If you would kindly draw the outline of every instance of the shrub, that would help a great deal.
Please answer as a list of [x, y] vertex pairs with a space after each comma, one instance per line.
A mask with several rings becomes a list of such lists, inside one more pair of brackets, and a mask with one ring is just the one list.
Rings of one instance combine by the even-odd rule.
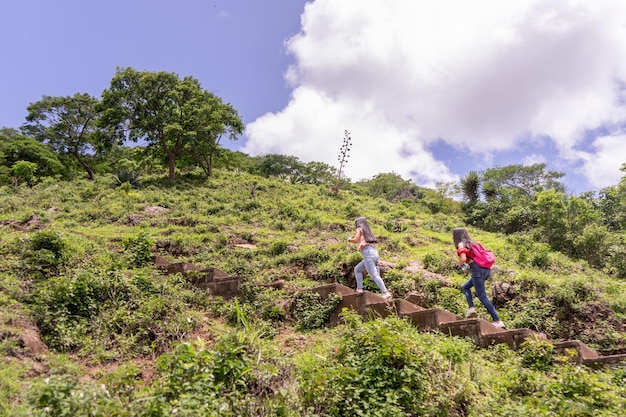
[[270, 255], [275, 256], [280, 255], [286, 252], [288, 245], [285, 241], [277, 240], [272, 242], [268, 251]]
[[43, 339], [49, 347], [61, 352], [67, 352], [82, 346], [84, 336], [87, 331], [89, 319], [97, 314], [101, 305], [99, 300], [101, 289], [97, 282], [85, 273], [72, 278], [64, 277], [54, 278], [39, 284], [31, 298], [31, 302], [36, 322], [40, 330]]
[[553, 345], [547, 341], [543, 340], [530, 338], [526, 340], [521, 344], [520, 353], [522, 357], [522, 365], [535, 370], [544, 371], [549, 370], [554, 361], [555, 351]]
[[69, 255], [67, 249], [68, 246], [62, 233], [54, 231], [46, 230], [34, 233], [30, 236], [27, 249], [23, 254], [24, 264], [28, 271], [44, 276], [48, 276], [57, 273], [60, 267], [66, 263], [69, 259]]
[[445, 274], [453, 273], [458, 270], [456, 261], [456, 257], [451, 256], [446, 254], [438, 253], [429, 253], [425, 255], [423, 260], [424, 268], [436, 273]]
[[327, 299], [322, 300], [320, 295], [315, 292], [301, 292], [295, 298], [293, 302], [293, 315], [296, 321], [296, 327], [300, 330], [311, 330], [321, 328], [327, 323], [331, 315], [335, 310], [341, 301], [341, 295], [337, 294], [330, 294]]
[[357, 416], [361, 415], [386, 416], [423, 415], [423, 401], [428, 394], [427, 358], [412, 340], [407, 339], [408, 332], [404, 330], [411, 325], [398, 319], [376, 320], [365, 323], [353, 312], [347, 312], [343, 316], [348, 323], [337, 344], [337, 348], [324, 359], [310, 362], [300, 370], [299, 385], [299, 394], [303, 401], [303, 406], [315, 409], [318, 415], [341, 416]]
[[152, 262], [152, 256], [151, 251], [155, 243], [148, 232], [142, 232], [134, 237], [130, 237], [123, 239], [122, 243], [128, 256], [131, 265], [137, 267], [142, 267]]
[[118, 171], [115, 176], [115, 182], [116, 186], [121, 187], [126, 183], [128, 187], [137, 189], [140, 185], [139, 174], [131, 169], [123, 168]]

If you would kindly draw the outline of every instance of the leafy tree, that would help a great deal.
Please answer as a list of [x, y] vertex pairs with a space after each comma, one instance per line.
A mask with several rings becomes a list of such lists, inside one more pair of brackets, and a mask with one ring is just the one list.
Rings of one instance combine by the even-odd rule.
[[8, 174], [12, 166], [19, 161], [27, 161], [37, 165], [36, 176], [41, 177], [63, 175], [66, 171], [65, 167], [47, 145], [43, 144], [32, 138], [19, 134], [15, 131], [9, 135], [0, 133], [0, 166], [5, 168], [5, 175]]
[[304, 164], [296, 157], [277, 154], [268, 154], [262, 156], [257, 159], [256, 171], [261, 175], [267, 177], [273, 176], [289, 180], [293, 177], [300, 177], [302, 172], [304, 169]]
[[21, 180], [31, 185], [37, 169], [37, 165], [34, 163], [26, 161], [18, 161], [11, 167], [15, 177], [15, 185], [18, 185], [19, 181]]
[[301, 183], [314, 184], [331, 184], [336, 177], [336, 172], [337, 170], [333, 167], [325, 163], [313, 161], [305, 164], [303, 169], [302, 176], [299, 182]]
[[552, 189], [563, 192], [565, 187], [557, 180], [565, 175], [564, 173], [548, 170], [545, 163], [538, 163], [528, 166], [518, 164], [488, 169], [483, 173], [483, 180], [484, 184], [490, 184], [487, 188], [490, 195], [495, 189], [500, 195], [504, 190], [508, 190], [513, 197], [521, 197], [526, 198], [535, 195], [536, 193], [546, 189]]
[[[582, 235], [584, 230], [591, 224], [602, 224], [602, 213], [590, 202], [582, 198], [572, 196], [566, 198], [566, 213], [565, 222], [567, 227], [568, 233], [567, 237], [569, 242], [574, 242], [578, 236]], [[576, 251], [575, 247], [572, 247], [571, 253], [575, 253]]]
[[[621, 178], [621, 179], [618, 185], [607, 187], [602, 189], [599, 194], [599, 207], [603, 214], [605, 223], [610, 230], [615, 231], [626, 230], [626, 175]], [[626, 172], [626, 164], [623, 164], [621, 170], [622, 172]]]
[[96, 108], [98, 100], [87, 94], [77, 94], [73, 96], [57, 97], [43, 96], [42, 100], [28, 105], [27, 123], [22, 127], [23, 131], [31, 135], [41, 142], [46, 143], [56, 152], [68, 154], [78, 162], [87, 173], [89, 181], [94, 179], [94, 172], [89, 161], [90, 155], [95, 153], [101, 149], [109, 147], [114, 141], [113, 136], [108, 134], [97, 126], [99, 114]]
[[567, 229], [566, 221], [567, 217], [567, 209], [564, 194], [553, 190], [545, 190], [538, 194], [535, 206], [539, 214], [538, 219], [538, 224], [542, 231], [547, 243], [555, 250], [560, 250], [563, 246], [564, 241]]
[[101, 125], [114, 128], [120, 133], [125, 133], [131, 141], [145, 140], [149, 148], [163, 155], [167, 160], [170, 181], [175, 179], [176, 159], [187, 154], [203, 155], [206, 159], [204, 168], [210, 173], [212, 158], [222, 135], [227, 134], [232, 139], [242, 131], [243, 126], [234, 109], [229, 105], [223, 104], [219, 98], [201, 88], [199, 81], [190, 76], [180, 79], [175, 73], [161, 72], [142, 72], [129, 68], [120, 68], [112, 80], [109, 88], [102, 93], [102, 101], [99, 107], [103, 112]]
[[424, 197], [418, 186], [412, 183], [411, 180], [404, 180], [400, 175], [393, 173], [384, 173], [376, 175], [373, 179], [362, 183], [365, 187], [370, 195], [374, 197], [384, 197], [387, 201], [394, 202], [400, 201], [406, 199], [419, 199]]
[[238, 137], [243, 131], [245, 127], [237, 112], [231, 105], [222, 103], [220, 98], [205, 91], [208, 106], [202, 109], [208, 113], [203, 117], [207, 124], [198, 128], [195, 137], [191, 138], [190, 147], [193, 151], [188, 153], [192, 162], [195, 162], [205, 173], [208, 177], [212, 176], [214, 158], [219, 148], [219, 144], [222, 137], [226, 136], [229, 140], [236, 141]]
[[215, 153], [214, 160], [215, 165], [228, 170], [241, 170], [246, 172], [253, 173], [255, 170], [256, 163], [254, 158], [240, 151], [232, 151], [226, 148], [218, 148]]

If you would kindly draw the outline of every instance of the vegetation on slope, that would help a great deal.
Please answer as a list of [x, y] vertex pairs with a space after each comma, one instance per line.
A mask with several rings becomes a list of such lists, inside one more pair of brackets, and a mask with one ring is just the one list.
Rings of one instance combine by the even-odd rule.
[[[411, 188], [410, 184], [393, 181], [394, 187], [376, 195], [384, 175], [334, 192], [327, 185], [297, 184], [243, 172], [216, 170], [211, 178], [186, 173], [173, 183], [145, 175], [139, 188], [103, 176], [93, 181], [42, 181], [32, 186], [3, 186], [0, 207], [0, 349], [5, 365], [0, 373], [0, 415], [240, 416], [395, 415], [454, 416], [620, 415], [626, 407], [626, 369], [593, 370], [576, 366], [569, 357], [556, 355], [548, 342], [529, 342], [517, 353], [504, 346], [481, 350], [468, 341], [437, 334], [422, 334], [401, 319], [380, 319], [364, 323], [349, 312], [343, 313], [346, 324], [330, 330], [323, 326], [334, 301], [325, 304], [301, 290], [332, 281], [352, 285], [349, 270], [361, 257], [345, 239], [353, 233], [353, 218], [364, 214], [379, 237], [382, 259], [395, 265], [383, 273], [387, 285], [399, 299], [409, 292], [421, 292], [427, 306], [439, 306], [461, 315], [466, 307], [459, 288], [465, 277], [457, 271], [450, 229], [463, 224], [461, 205], [431, 190]], [[626, 282], [576, 259], [554, 251], [523, 233], [506, 235], [470, 230], [498, 255], [498, 271], [493, 280], [494, 289], [506, 289], [504, 297], [496, 297], [500, 314], [509, 327], [527, 327], [547, 334], [551, 340], [579, 339], [604, 354], [625, 352]], [[166, 275], [152, 263], [155, 255], [204, 267], [214, 267], [244, 279], [241, 295], [232, 301], [212, 296], [190, 284], [184, 275]], [[283, 286], [261, 286], [281, 280]], [[399, 191], [400, 199], [384, 198]]]

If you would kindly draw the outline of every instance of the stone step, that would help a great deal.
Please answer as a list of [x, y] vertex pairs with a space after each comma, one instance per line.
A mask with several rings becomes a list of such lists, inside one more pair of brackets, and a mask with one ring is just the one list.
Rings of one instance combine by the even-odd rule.
[[447, 322], [451, 322], [461, 320], [461, 318], [450, 312], [444, 309], [438, 308], [431, 308], [409, 313], [404, 315], [411, 323], [421, 331], [434, 331], [439, 329], [440, 325]]
[[608, 367], [612, 367], [621, 366], [626, 363], [626, 354], [618, 354], [614, 355], [599, 356], [595, 358], [583, 359], [582, 364], [596, 369]]
[[395, 315], [406, 318], [421, 331], [438, 331], [452, 336], [467, 337], [473, 340], [476, 345], [484, 348], [497, 344], [506, 344], [513, 350], [519, 349], [522, 343], [530, 338], [547, 341], [553, 344], [557, 352], [565, 352], [568, 348], [575, 352], [577, 363], [598, 368], [626, 363], [626, 354], [601, 356], [582, 342], [577, 340], [558, 342], [550, 342], [544, 334], [528, 329], [502, 329], [495, 327], [492, 323], [480, 318], [464, 319], [442, 308], [425, 308], [415, 303], [423, 301], [418, 294], [408, 294], [406, 299], [395, 299], [385, 302], [380, 295], [365, 290], [362, 294], [357, 294], [354, 289], [337, 283], [333, 283], [314, 288], [324, 298], [333, 293], [342, 294], [342, 302], [331, 318], [330, 326], [340, 324], [338, 314], [344, 307], [352, 309], [367, 320]]
[[468, 337], [472, 339], [478, 346], [482, 346], [483, 335], [486, 335], [505, 332], [506, 330], [497, 328], [492, 324], [484, 319], [476, 318], [472, 318], [470, 319], [462, 319], [452, 322], [444, 322], [439, 325], [439, 329], [442, 333], [452, 335], [450, 336]]

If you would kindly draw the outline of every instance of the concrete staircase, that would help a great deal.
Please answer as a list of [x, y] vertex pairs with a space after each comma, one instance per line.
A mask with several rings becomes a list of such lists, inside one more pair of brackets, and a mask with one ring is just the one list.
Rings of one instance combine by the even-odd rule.
[[[366, 320], [378, 317], [386, 317], [394, 315], [408, 320], [421, 331], [437, 331], [454, 336], [467, 337], [473, 340], [476, 345], [485, 348], [491, 345], [505, 343], [515, 350], [528, 338], [533, 337], [546, 340], [543, 334], [527, 329], [501, 329], [497, 328], [487, 321], [479, 318], [466, 319], [458, 316], [444, 309], [436, 308], [424, 308], [415, 303], [420, 298], [409, 295], [406, 299], [396, 299], [386, 302], [379, 295], [366, 291], [362, 294], [357, 294], [352, 288], [336, 283], [332, 283], [310, 289], [325, 299], [331, 294], [335, 293], [341, 295], [342, 301], [330, 318], [330, 326], [342, 323], [339, 315], [343, 308], [354, 310]], [[567, 350], [575, 354], [574, 359], [580, 364], [595, 368], [615, 366], [626, 362], [626, 354], [602, 356], [577, 339], [559, 342], [549, 342], [554, 346], [557, 353], [563, 353]]]
[[[331, 316], [329, 325], [333, 326], [342, 323], [339, 315], [344, 307], [355, 311], [366, 320], [378, 317], [386, 317], [394, 315], [405, 318], [421, 331], [437, 331], [454, 336], [469, 337], [477, 345], [484, 348], [496, 344], [505, 343], [515, 350], [528, 338], [533, 337], [546, 340], [543, 335], [529, 329], [498, 329], [489, 322], [480, 318], [465, 319], [441, 308], [424, 308], [418, 304], [421, 300], [418, 296], [410, 295], [405, 299], [396, 299], [386, 302], [379, 295], [366, 291], [361, 295], [351, 288], [338, 283], [332, 283], [314, 288], [310, 290], [316, 292], [324, 299], [334, 293], [341, 295], [342, 301]], [[167, 260], [157, 256], [154, 260], [155, 265], [169, 275], [179, 273], [185, 275], [193, 285], [206, 290], [213, 295], [229, 299], [239, 294], [242, 281], [240, 277], [233, 277], [216, 268], [201, 268], [186, 262], [171, 263]], [[578, 340], [551, 342], [559, 354], [567, 350], [574, 352], [577, 363], [596, 368], [626, 363], [626, 354], [602, 356]]]

